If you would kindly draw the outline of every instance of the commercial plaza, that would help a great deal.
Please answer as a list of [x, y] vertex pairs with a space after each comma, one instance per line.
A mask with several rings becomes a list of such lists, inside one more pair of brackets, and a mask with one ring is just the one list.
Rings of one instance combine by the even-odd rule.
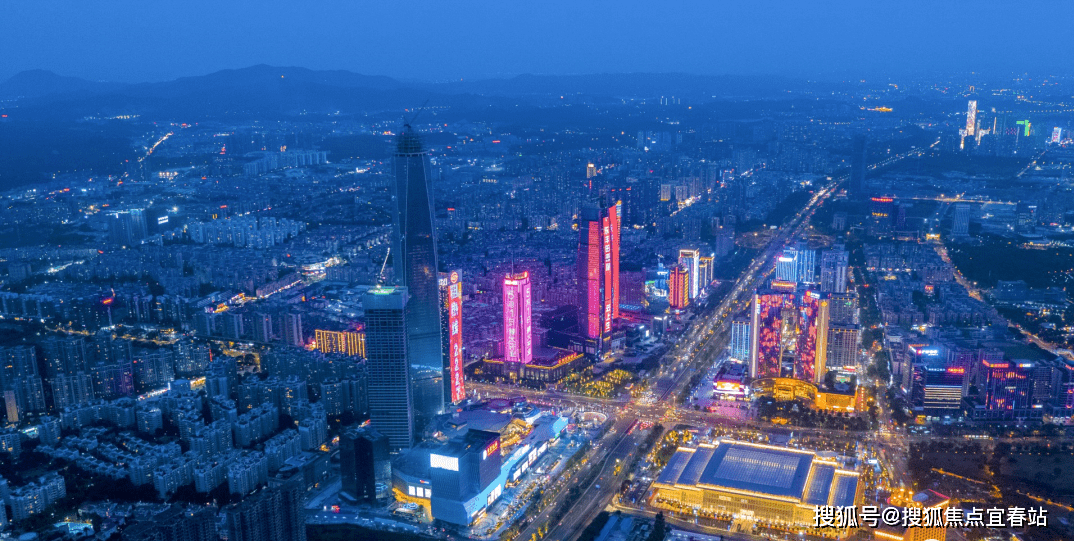
[[757, 520], [807, 527], [813, 525], [815, 506], [845, 506], [858, 505], [862, 502], [864, 486], [858, 471], [847, 467], [833, 454], [721, 439], [713, 443], [678, 449], [653, 485], [657, 505], [672, 508], [692, 508], [698, 511], [736, 519]]

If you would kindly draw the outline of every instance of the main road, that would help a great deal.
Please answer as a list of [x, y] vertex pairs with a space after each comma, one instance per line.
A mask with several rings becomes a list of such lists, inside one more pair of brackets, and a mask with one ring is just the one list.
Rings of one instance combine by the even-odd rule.
[[[602, 451], [593, 460], [602, 468], [596, 480], [584, 488], [576, 508], [557, 524], [548, 524], [546, 538], [569, 540], [574, 539], [593, 515], [610, 503], [629, 467], [640, 433], [626, 434], [622, 428], [637, 419], [666, 418], [680, 411], [674, 399], [685, 390], [692, 376], [700, 371], [707, 372], [724, 349], [730, 334], [730, 317], [734, 309], [748, 305], [752, 293], [774, 268], [776, 256], [788, 242], [801, 234], [820, 205], [835, 193], [847, 176], [843, 175], [834, 179], [814, 194], [807, 203], [769, 242], [765, 249], [754, 258], [729, 292], [715, 308], [699, 318], [664, 356], [653, 389], [658, 402], [648, 405], [631, 402], [598, 399], [493, 385], [479, 385], [475, 387], [485, 392], [539, 397], [545, 400], [569, 401], [579, 404], [615, 407], [620, 410], [615, 430], [610, 430], [597, 444]], [[524, 529], [516, 539], [526, 540], [536, 537], [550, 515], [546, 511]], [[876, 169], [913, 155], [919, 156], [925, 151], [914, 149], [869, 167]], [[606, 470], [617, 457], [624, 466], [617, 474]], [[579, 474], [572, 482], [584, 481], [588, 476]]]

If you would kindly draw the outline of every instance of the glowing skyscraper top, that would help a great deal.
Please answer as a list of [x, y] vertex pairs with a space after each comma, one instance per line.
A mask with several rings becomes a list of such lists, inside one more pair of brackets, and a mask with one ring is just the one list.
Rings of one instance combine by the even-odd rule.
[[533, 345], [532, 340], [532, 316], [531, 283], [528, 272], [523, 271], [519, 273], [512, 273], [505, 276], [503, 287], [504, 315], [504, 362], [527, 364], [532, 362]]

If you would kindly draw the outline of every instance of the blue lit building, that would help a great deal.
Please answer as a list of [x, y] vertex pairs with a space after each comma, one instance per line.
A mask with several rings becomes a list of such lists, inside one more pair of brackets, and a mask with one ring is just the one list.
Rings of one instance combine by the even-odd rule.
[[424, 444], [414, 447], [396, 459], [392, 473], [397, 495], [407, 500], [423, 503], [428, 500], [431, 513], [434, 519], [465, 527], [477, 520], [488, 507], [497, 501], [508, 486], [519, 481], [555, 442], [568, 423], [567, 418], [545, 414], [535, 419], [529, 433], [516, 444], [506, 449], [501, 446], [500, 434], [493, 431], [470, 429], [441, 445]]

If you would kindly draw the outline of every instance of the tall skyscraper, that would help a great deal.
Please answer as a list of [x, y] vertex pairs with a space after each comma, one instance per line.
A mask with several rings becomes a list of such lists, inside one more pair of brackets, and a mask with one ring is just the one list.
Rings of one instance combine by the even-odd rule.
[[699, 287], [702, 289], [710, 285], [714, 279], [715, 256], [710, 254], [709, 256], [701, 256], [699, 266]]
[[504, 362], [527, 364], [532, 363], [532, 321], [531, 282], [528, 272], [524, 271], [519, 273], [512, 273], [505, 276], [503, 284], [503, 297], [504, 311], [503, 315], [504, 337]]
[[453, 404], [462, 401], [466, 396], [464, 382], [462, 343], [462, 287], [460, 270], [453, 270], [447, 273], [440, 273], [439, 282], [441, 301], [442, 351], [444, 359], [445, 372], [444, 376], [445, 386], [445, 395]]
[[787, 344], [785, 337], [789, 331], [787, 327], [793, 320], [796, 307], [796, 296], [792, 293], [776, 291], [759, 291], [754, 294], [752, 307], [749, 372], [751, 377], [756, 378], [779, 377], [782, 372], [782, 361]]
[[828, 331], [827, 364], [828, 369], [851, 368], [856, 367], [858, 363], [858, 355], [860, 336], [860, 326], [853, 324], [844, 324], [831, 324]]
[[369, 409], [372, 425], [379, 432], [387, 436], [392, 449], [408, 448], [413, 444], [415, 433], [415, 416], [408, 359], [407, 320], [409, 313], [407, 309], [408, 297], [406, 288], [380, 288], [371, 290], [362, 298], [365, 312]]
[[796, 254], [794, 248], [789, 247], [784, 249], [776, 261], [776, 266], [774, 278], [781, 281], [797, 282], [797, 267]]
[[977, 100], [969, 100], [968, 104], [965, 129], [965, 135], [969, 137], [974, 136], [976, 128], [977, 104]]
[[821, 382], [826, 371], [828, 330], [829, 324], [829, 301], [815, 291], [806, 291], [800, 301], [797, 325], [795, 368], [794, 373], [796, 378], [815, 383]]
[[736, 315], [732, 320], [731, 325], [730, 356], [738, 361], [748, 361], [750, 357], [750, 339], [751, 335], [750, 328], [751, 321], [749, 316], [745, 314]]
[[682, 310], [689, 304], [690, 278], [689, 270], [680, 265], [671, 269], [669, 276], [669, 293], [668, 298], [671, 309]]
[[580, 233], [577, 266], [580, 307], [579, 314], [579, 330], [586, 343], [586, 353], [600, 355], [609, 348], [613, 320], [619, 316], [619, 256], [620, 226], [618, 205], [602, 206], [587, 205], [581, 210], [578, 228]]
[[952, 230], [952, 235], [958, 237], [967, 236], [970, 217], [970, 206], [967, 204], [961, 203], [954, 206], [954, 212]]
[[851, 169], [849, 182], [847, 192], [849, 198], [861, 200], [865, 198], [865, 181], [867, 169], [867, 143], [864, 136], [857, 136], [854, 141], [851, 158]]
[[109, 228], [109, 235], [112, 242], [125, 246], [133, 246], [138, 244], [148, 235], [144, 209], [132, 209], [134, 210], [116, 212], [110, 215], [108, 224]]
[[847, 287], [847, 275], [849, 255], [842, 244], [834, 244], [830, 249], [823, 252], [821, 260], [821, 291], [831, 293], [842, 293], [846, 291]]
[[783, 375], [784, 360], [793, 358], [793, 377], [814, 383], [821, 381], [826, 370], [827, 356], [829, 301], [817, 291], [806, 291], [801, 296], [792, 291], [765, 290], [756, 292], [754, 296], [752, 317], [750, 323], [750, 375], [755, 378], [778, 377]]
[[807, 242], [800, 241], [795, 244], [795, 270], [796, 274], [795, 281], [799, 283], [814, 283], [816, 270], [816, 251], [808, 247]]
[[678, 262], [689, 274], [689, 295], [690, 299], [695, 299], [698, 295], [700, 290], [699, 285], [699, 276], [700, 254], [699, 250], [695, 249], [680, 249]]
[[407, 125], [399, 138], [393, 162], [395, 186], [393, 262], [397, 284], [406, 288], [408, 297], [406, 318], [407, 350], [415, 412], [418, 431], [434, 417], [444, 411], [445, 395], [444, 373], [445, 367], [442, 346], [437, 256], [433, 212], [433, 194], [428, 157], [418, 135]]

